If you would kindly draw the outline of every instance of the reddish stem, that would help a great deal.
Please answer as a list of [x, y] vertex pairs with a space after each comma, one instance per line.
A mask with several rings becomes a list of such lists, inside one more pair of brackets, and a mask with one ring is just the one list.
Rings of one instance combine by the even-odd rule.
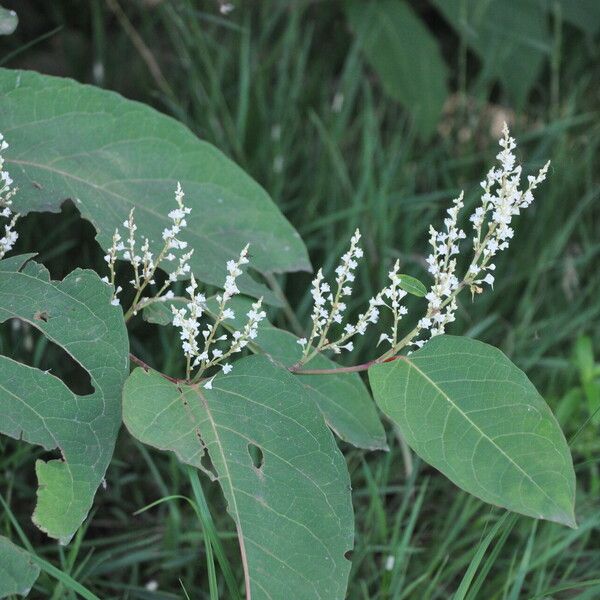
[[342, 367], [331, 369], [301, 369], [298, 367], [293, 366], [288, 368], [290, 372], [300, 375], [324, 375], [328, 374], [351, 373], [365, 371], [375, 364], [380, 364], [394, 361], [399, 359], [406, 360], [406, 356], [398, 355], [386, 359], [382, 361], [379, 359], [375, 359], [358, 365], [347, 367]]
[[[295, 374], [302, 375], [322, 375], [359, 372], [368, 370], [372, 366], [376, 364], [381, 364], [394, 361], [399, 359], [406, 360], [406, 356], [398, 355], [383, 360], [379, 359], [374, 359], [359, 365], [329, 369], [301, 369], [295, 366], [287, 367], [289, 371]], [[130, 361], [141, 367], [146, 371], [153, 370], [164, 378], [176, 384], [182, 383], [189, 384], [189, 380], [182, 378], [183, 379], [174, 378], [154, 369], [138, 357], [130, 353], [129, 355]]]
[[156, 372], [161, 376], [166, 379], [176, 384], [181, 383], [187, 383], [187, 380], [174, 378], [169, 376], [154, 369], [142, 360], [136, 356], [131, 353], [129, 355], [130, 361], [136, 364], [141, 367], [146, 371], [152, 370]]

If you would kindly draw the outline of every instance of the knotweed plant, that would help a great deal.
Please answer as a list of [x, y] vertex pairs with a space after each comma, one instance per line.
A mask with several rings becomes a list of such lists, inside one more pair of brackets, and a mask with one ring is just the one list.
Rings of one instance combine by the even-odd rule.
[[[76, 269], [61, 281], [53, 281], [42, 264], [28, 264], [31, 254], [0, 260], [0, 319], [19, 318], [38, 328], [89, 372], [94, 392], [80, 397], [54, 375], [0, 355], [0, 432], [61, 453], [61, 459], [35, 464], [40, 483], [34, 521], [45, 533], [67, 544], [88, 515], [97, 489], [102, 486], [122, 422], [140, 442], [174, 453], [187, 467], [195, 497], [202, 499], [197, 470], [206, 472], [206, 454], [237, 530], [247, 598], [345, 598], [350, 565], [347, 558], [353, 546], [353, 519], [350, 476], [334, 436], [365, 450], [387, 450], [388, 437], [380, 418], [383, 413], [402, 443], [465, 490], [498, 507], [575, 527], [575, 476], [568, 445], [554, 417], [527, 377], [500, 351], [475, 339], [445, 334], [456, 315], [458, 294], [467, 289], [473, 298], [495, 284], [497, 254], [507, 249], [514, 234], [513, 219], [532, 204], [536, 190], [547, 175], [548, 165], [525, 179], [515, 157], [515, 142], [505, 125], [496, 164], [481, 183], [481, 196], [471, 215], [465, 215], [463, 193], [451, 202], [441, 226], [430, 226], [426, 263], [432, 281], [429, 289], [392, 263], [386, 282], [355, 318], [349, 318], [348, 303], [357, 286], [356, 273], [363, 256], [360, 231], [356, 230], [331, 279], [319, 268], [309, 290], [313, 301], [310, 325], [299, 338], [268, 323], [262, 298], [247, 297], [261, 283], [242, 276], [251, 259], [248, 245], [232, 246], [231, 239], [261, 239], [262, 272], [269, 284], [273, 270], [291, 270], [307, 263], [304, 245], [274, 205], [240, 169], [180, 128], [167, 143], [147, 144], [149, 130], [158, 137], [172, 121], [111, 95], [105, 104], [116, 117], [102, 122], [103, 91], [23, 73], [16, 77], [0, 73], [6, 89], [3, 112], [11, 122], [12, 147], [38, 147], [30, 132], [60, 123], [70, 144], [62, 148], [55, 129], [47, 129], [36, 160], [47, 168], [20, 160], [21, 204], [32, 211], [52, 204], [52, 194], [76, 199], [83, 215], [112, 232], [103, 280], [92, 270]], [[177, 379], [153, 369], [131, 353], [126, 327], [137, 314], [149, 320], [154, 313], [159, 323], [176, 327], [186, 378]], [[145, 192], [173, 175], [162, 170], [164, 147], [174, 148], [196, 190], [211, 190], [197, 199], [176, 184], [172, 209], [165, 215], [125, 208], [145, 205]], [[8, 145], [0, 135], [0, 216], [5, 220], [0, 259], [12, 249], [17, 238], [12, 200], [16, 189], [3, 161]], [[208, 298], [198, 267], [208, 227], [224, 238], [216, 246], [224, 273], [221, 291]], [[378, 333], [374, 357], [364, 364], [342, 367], [330, 359], [352, 351], [357, 338], [384, 321], [389, 324]], [[93, 111], [86, 114], [94, 132], [109, 128], [98, 142], [93, 134], [73, 161], [73, 142], [85, 121], [71, 116], [86, 107], [86, 97]], [[28, 110], [25, 90], [61, 93], [75, 85], [76, 106], [36, 101]], [[424, 297], [422, 314], [407, 315], [406, 294]], [[265, 257], [284, 246], [291, 257], [270, 267]], [[10, 565], [29, 557], [22, 551], [10, 553], [3, 537], [0, 546]], [[243, 198], [246, 189], [251, 200], [235, 214], [225, 198]], [[227, 575], [225, 597], [239, 597], [239, 582]], [[202, 212], [201, 230], [190, 236], [192, 210]], [[54, 167], [62, 155], [69, 158], [67, 175]], [[273, 239], [255, 224], [266, 215]], [[219, 595], [217, 577], [213, 570], [211, 597]], [[123, 113], [133, 120], [122, 132]], [[367, 371], [369, 388], [356, 372]], [[208, 547], [208, 573], [215, 567]], [[53, 148], [50, 157], [40, 156], [46, 146]], [[122, 193], [107, 193], [114, 183]], [[106, 145], [106, 138], [127, 142]]]
[[[369, 300], [367, 308], [355, 323], [342, 324], [346, 304], [341, 300], [352, 293], [350, 285], [354, 280], [354, 272], [363, 253], [359, 245], [360, 233], [357, 229], [351, 240], [349, 250], [342, 256], [340, 264], [336, 269], [336, 289], [333, 293], [320, 269], [312, 283], [313, 308], [311, 335], [297, 341], [303, 348], [303, 356], [292, 369], [298, 371], [321, 351], [330, 350], [336, 353], [353, 350], [351, 338], [356, 335], [364, 335], [367, 327], [378, 322], [381, 310], [389, 310], [392, 318], [391, 330], [380, 334], [379, 343], [388, 343], [389, 349], [378, 358], [363, 365], [359, 365], [356, 370], [362, 370], [396, 355], [405, 348], [420, 348], [431, 338], [445, 333], [447, 325], [455, 320], [458, 294], [464, 289], [470, 290], [472, 296], [482, 293], [484, 284], [493, 288], [495, 267], [494, 256], [507, 248], [514, 234], [512, 219], [532, 204], [534, 191], [546, 177], [549, 166], [549, 161], [536, 174], [528, 176], [526, 188], [522, 188], [522, 167], [516, 163], [514, 152], [516, 145], [505, 123], [500, 143], [501, 151], [497, 154], [498, 166], [490, 169], [481, 185], [483, 192], [480, 203], [469, 217], [472, 230], [467, 266], [459, 274], [458, 265], [461, 254], [461, 242], [469, 236], [459, 225], [459, 217], [464, 206], [464, 192], [451, 202], [441, 231], [429, 225], [429, 243], [431, 251], [426, 260], [433, 282], [425, 297], [428, 302], [425, 314], [418, 321], [417, 325], [403, 336], [399, 334], [400, 321], [408, 312], [401, 300], [408, 294], [403, 288], [397, 260], [389, 274], [389, 284]], [[343, 325], [343, 329], [333, 336], [331, 332], [333, 324]]]
[[[532, 204], [534, 191], [546, 177], [549, 163], [545, 164], [536, 175], [528, 175], [526, 187], [522, 188], [522, 167], [517, 164], [514, 152], [516, 145], [505, 123], [497, 157], [498, 165], [490, 169], [481, 185], [483, 191], [480, 202], [468, 219], [472, 229], [469, 248], [465, 250], [468, 235], [458, 222], [464, 205], [464, 192], [451, 202], [440, 230], [429, 225], [430, 252], [426, 260], [433, 282], [425, 295], [427, 306], [424, 314], [413, 328], [402, 334], [402, 320], [407, 314], [407, 307], [402, 303], [407, 294], [398, 260], [388, 274], [389, 283], [369, 300], [365, 310], [352, 322], [345, 321], [346, 299], [352, 295], [356, 269], [364, 254], [360, 245], [361, 233], [356, 230], [336, 269], [334, 283], [327, 282], [323, 270], [319, 269], [311, 285], [313, 304], [310, 333], [296, 341], [302, 348], [301, 359], [289, 367], [292, 372], [309, 373], [303, 367], [321, 353], [329, 351], [334, 354], [353, 351], [355, 336], [363, 336], [368, 329], [379, 322], [381, 311], [390, 311], [391, 327], [380, 334], [378, 345], [387, 344], [387, 348], [378, 358], [345, 370], [363, 370], [396, 356], [406, 348], [409, 352], [424, 345], [428, 339], [444, 334], [447, 326], [455, 320], [457, 297], [462, 290], [468, 289], [473, 297], [494, 284], [495, 256], [508, 247], [514, 233], [512, 219]], [[186, 364], [186, 381], [202, 381], [209, 390], [215, 375], [205, 376], [215, 366], [227, 375], [232, 369], [231, 360], [245, 349], [257, 335], [259, 323], [267, 316], [262, 307], [262, 298], [253, 303], [243, 330], [230, 329], [236, 313], [227, 303], [240, 292], [236, 282], [248, 260], [248, 245], [242, 249], [238, 258], [227, 261], [227, 273], [222, 293], [216, 296], [217, 308], [212, 314], [207, 311], [207, 301], [191, 271], [189, 261], [195, 251], [179, 236], [186, 227], [191, 208], [185, 205], [185, 193], [178, 182], [175, 194], [176, 207], [167, 214], [172, 224], [162, 231], [162, 247], [156, 256], [150, 251], [149, 237], [138, 238], [133, 208], [123, 223], [124, 235], [117, 227], [112, 238], [112, 244], [104, 258], [109, 268], [109, 275], [103, 280], [113, 286], [113, 305], [120, 304], [121, 286], [115, 286], [116, 262], [122, 259], [130, 264], [133, 277], [129, 282], [135, 291], [133, 301], [125, 313], [126, 321], [155, 302], [169, 302], [174, 326], [178, 328]], [[175, 297], [171, 284], [190, 275], [187, 297]], [[11, 179], [3, 172], [6, 193], [3, 192], [4, 216], [10, 215]], [[159, 267], [171, 271], [162, 285], [156, 288], [156, 274]], [[6, 229], [5, 245], [17, 238], [13, 228], [15, 216]], [[463, 262], [468, 253], [467, 265], [459, 271], [459, 260]]]

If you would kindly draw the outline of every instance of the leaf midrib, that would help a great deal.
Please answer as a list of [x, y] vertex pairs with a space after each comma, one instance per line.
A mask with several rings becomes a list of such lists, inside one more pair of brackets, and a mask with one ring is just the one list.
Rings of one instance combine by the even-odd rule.
[[239, 534], [238, 536], [243, 567], [246, 591], [247, 600], [251, 600], [252, 594], [250, 579], [250, 574], [245, 545], [245, 536], [242, 527], [241, 517], [238, 509], [235, 490], [233, 484], [229, 467], [216, 425], [215, 421], [207, 401], [199, 386], [195, 386], [193, 389], [200, 400], [205, 410], [208, 422], [209, 422], [220, 454], [224, 470], [226, 475], [227, 485], [229, 489], [233, 510], [235, 514], [235, 522]]
[[482, 438], [487, 440], [498, 451], [520, 472], [557, 508], [560, 514], [564, 512], [554, 499], [517, 463], [490, 437], [457, 405], [443, 389], [413, 362], [410, 358], [406, 358], [404, 362], [410, 367], [414, 369], [435, 389], [439, 392], [444, 399], [479, 433]]

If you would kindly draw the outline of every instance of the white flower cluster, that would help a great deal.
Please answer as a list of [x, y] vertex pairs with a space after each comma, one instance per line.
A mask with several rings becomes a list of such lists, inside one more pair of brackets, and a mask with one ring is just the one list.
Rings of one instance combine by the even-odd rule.
[[[134, 208], [130, 211], [128, 219], [123, 222], [123, 226], [128, 232], [125, 244], [118, 228], [114, 232], [111, 246], [104, 258], [110, 268], [110, 276], [102, 279], [114, 286], [116, 261], [120, 258], [129, 262], [133, 269], [134, 277], [130, 282], [136, 291], [136, 295], [130, 310], [133, 315], [147, 304], [147, 299], [142, 299], [142, 293], [148, 285], [156, 284], [154, 277], [157, 269], [161, 263], [177, 261], [177, 265], [171, 272], [168, 278], [154, 296], [153, 300], [159, 299], [166, 300], [173, 297], [173, 293], [167, 290], [171, 283], [190, 273], [189, 261], [194, 250], [183, 252], [187, 247], [187, 242], [180, 240], [178, 236], [187, 225], [186, 216], [191, 212], [191, 208], [184, 206], [184, 193], [179, 182], [175, 194], [177, 208], [170, 211], [168, 215], [172, 222], [171, 227], [164, 229], [162, 235], [163, 247], [155, 259], [150, 249], [150, 241], [145, 237], [138, 253], [136, 237], [137, 226], [134, 219]], [[112, 302], [115, 306], [120, 303], [118, 295], [122, 290], [121, 285], [115, 288]]]
[[399, 271], [399, 261], [396, 261], [388, 276], [391, 283], [369, 300], [367, 310], [359, 315], [355, 323], [344, 324], [343, 333], [334, 341], [327, 340], [327, 335], [333, 323], [342, 323], [342, 316], [346, 306], [339, 298], [352, 294], [352, 290], [348, 283], [354, 281], [354, 270], [357, 264], [355, 259], [363, 257], [363, 252], [358, 246], [360, 232], [356, 230], [347, 253], [342, 256], [341, 262], [336, 271], [337, 292], [334, 296], [325, 280], [321, 269], [312, 283], [312, 294], [314, 302], [312, 317], [312, 330], [309, 339], [303, 338], [298, 340], [304, 351], [299, 364], [305, 364], [320, 351], [331, 350], [337, 355], [343, 350], [352, 351], [354, 346], [351, 338], [357, 335], [364, 335], [368, 326], [379, 321], [381, 308], [386, 307], [392, 312], [392, 320], [391, 333], [383, 333], [378, 342], [388, 341], [392, 347], [397, 344], [399, 323], [408, 310], [400, 303], [407, 294], [401, 287], [401, 277]]
[[[242, 351], [257, 335], [259, 323], [267, 316], [262, 307], [262, 298], [253, 303], [247, 314], [247, 321], [241, 330], [234, 330], [229, 334], [221, 332], [224, 322], [235, 319], [235, 313], [228, 304], [232, 297], [240, 293], [236, 280], [242, 273], [242, 266], [248, 263], [248, 244], [241, 252], [237, 260], [228, 260], [223, 293], [215, 296], [218, 306], [212, 322], [203, 323], [202, 319], [207, 313], [205, 295], [199, 292], [197, 281], [192, 273], [187, 289], [187, 297], [176, 297], [169, 288], [172, 283], [191, 273], [189, 261], [194, 250], [187, 250], [187, 243], [179, 238], [179, 234], [187, 225], [186, 218], [192, 210], [184, 205], [184, 193], [178, 182], [174, 197], [178, 206], [167, 214], [172, 225], [162, 231], [163, 247], [155, 258], [150, 249], [149, 238], [144, 238], [139, 250], [136, 233], [138, 228], [135, 222], [133, 208], [122, 225], [127, 231], [126, 238], [116, 229], [113, 235], [111, 246], [104, 257], [110, 269], [110, 277], [103, 277], [104, 282], [114, 285], [116, 261], [121, 259], [127, 261], [133, 269], [133, 278], [130, 282], [136, 292], [131, 306], [125, 315], [126, 320], [140, 310], [154, 303], [169, 300], [178, 301], [171, 305], [172, 324], [179, 329], [183, 352], [186, 358], [186, 380], [198, 381], [207, 370], [219, 366], [226, 375], [233, 369], [228, 361], [232, 356]], [[141, 297], [148, 285], [154, 285], [156, 270], [164, 262], [176, 262], [175, 268], [154, 295]], [[114, 290], [112, 304], [119, 305], [118, 295], [122, 290], [120, 286]], [[212, 387], [213, 376], [203, 383], [205, 388]], [[184, 307], [177, 308], [183, 301]]]
[[[444, 219], [445, 231], [438, 232], [431, 224], [429, 242], [432, 248], [432, 253], [427, 257], [428, 271], [434, 276], [434, 282], [426, 296], [428, 306], [426, 314], [418, 323], [418, 328], [429, 330], [432, 337], [444, 333], [446, 325], [455, 320], [456, 302], [456, 293], [461, 283], [456, 275], [456, 258], [459, 253], [459, 246], [460, 240], [466, 238], [465, 232], [457, 226], [458, 214], [463, 205], [463, 192], [454, 200], [452, 205], [447, 211], [448, 216]], [[424, 342], [419, 341], [415, 343], [419, 346]]]
[[4, 226], [4, 235], [0, 239], [0, 259], [4, 257], [13, 247], [18, 238], [18, 234], [14, 229], [19, 215], [12, 212], [12, 200], [18, 189], [12, 187], [13, 181], [8, 171], [4, 170], [4, 159], [2, 154], [9, 146], [0, 132], [0, 216], [10, 220]]
[[[516, 147], [515, 141], [509, 134], [508, 126], [504, 123], [503, 136], [499, 143], [502, 149], [497, 158], [501, 164], [499, 169], [492, 168], [488, 173], [485, 180], [480, 184], [484, 191], [481, 204], [470, 217], [475, 234], [473, 240], [475, 259], [469, 268], [469, 274], [474, 276], [472, 283], [476, 285], [483, 282], [493, 285], [494, 277], [489, 271], [483, 279], [476, 279], [482, 272], [495, 270], [495, 265], [489, 261], [499, 252], [508, 248], [510, 239], [514, 236], [514, 230], [510, 227], [513, 216], [519, 215], [521, 210], [530, 206], [534, 199], [533, 192], [541, 182], [545, 180], [550, 162], [546, 163], [535, 176], [528, 176], [528, 186], [524, 191], [520, 190], [522, 169], [520, 165], [515, 165], [516, 159], [513, 151]], [[488, 232], [484, 234], [484, 223], [488, 225]]]
[[549, 162], [534, 176], [528, 176], [528, 187], [524, 190], [520, 190], [522, 169], [516, 162], [514, 151], [516, 145], [505, 123], [500, 143], [501, 150], [497, 156], [500, 166], [490, 170], [481, 185], [484, 191], [481, 202], [470, 218], [474, 230], [472, 258], [463, 276], [457, 276], [457, 262], [460, 252], [460, 244], [468, 235], [458, 226], [459, 214], [464, 205], [462, 192], [453, 202], [444, 221], [444, 229], [439, 231], [430, 225], [429, 240], [432, 250], [426, 260], [434, 281], [426, 297], [428, 304], [425, 315], [408, 335], [399, 340], [399, 322], [408, 311], [401, 303], [407, 292], [402, 289], [398, 260], [389, 274], [390, 283], [369, 301], [368, 309], [360, 315], [356, 324], [347, 324], [342, 335], [333, 343], [326, 338], [333, 323], [341, 323], [346, 304], [340, 299], [351, 294], [351, 287], [346, 284], [353, 282], [356, 259], [363, 256], [358, 244], [361, 235], [357, 230], [352, 239], [349, 251], [343, 255], [341, 265], [336, 269], [338, 289], [334, 296], [320, 269], [313, 282], [311, 292], [313, 297], [312, 330], [309, 337], [298, 340], [304, 351], [298, 365], [305, 364], [319, 352], [329, 349], [338, 354], [342, 349], [353, 350], [353, 344], [349, 339], [357, 333], [363, 335], [368, 324], [379, 321], [379, 307], [388, 307], [393, 317], [391, 332], [382, 333], [378, 342], [388, 342], [391, 347], [381, 358], [392, 356], [409, 343], [421, 347], [427, 340], [417, 338], [428, 333], [430, 337], [443, 334], [447, 325], [455, 320], [458, 293], [467, 286], [473, 294], [482, 292], [482, 284], [493, 286], [495, 265], [491, 260], [497, 253], [507, 248], [514, 232], [511, 226], [512, 218], [533, 203], [533, 192], [546, 177]]
[[[182, 346], [187, 362], [186, 375], [188, 379], [198, 380], [211, 367], [220, 366], [225, 375], [232, 370], [232, 365], [227, 360], [233, 355], [242, 351], [257, 335], [259, 323], [267, 316], [262, 307], [262, 298], [256, 301], [246, 315], [248, 320], [242, 330], [234, 330], [231, 334], [223, 333], [219, 335], [219, 329], [225, 321], [235, 319], [235, 313], [227, 304], [230, 299], [240, 293], [235, 280], [242, 274], [241, 266], [248, 263], [248, 245], [241, 252], [237, 261], [231, 260], [226, 264], [228, 272], [222, 294], [217, 296], [218, 310], [213, 323], [207, 323], [202, 330], [200, 320], [204, 313], [206, 300], [203, 294], [196, 294], [197, 284], [192, 274], [190, 285], [186, 289], [190, 301], [182, 308], [171, 307], [173, 314], [173, 325], [179, 328]], [[204, 387], [211, 389], [214, 376], [204, 382]], [[215, 347], [218, 342], [228, 342], [229, 348]], [[203, 348], [199, 346], [198, 339], [201, 335], [203, 339]], [[197, 372], [192, 376], [192, 372], [195, 368]]]
[[343, 321], [343, 316], [347, 306], [343, 298], [352, 294], [352, 284], [355, 279], [355, 270], [358, 264], [357, 259], [363, 258], [363, 249], [358, 245], [361, 237], [360, 231], [357, 229], [351, 239], [350, 248], [341, 258], [341, 262], [336, 269], [336, 289], [334, 294], [329, 283], [325, 281], [321, 268], [312, 283], [311, 292], [313, 298], [312, 329], [308, 338], [302, 338], [297, 341], [303, 347], [303, 356], [302, 361], [306, 362], [318, 352], [328, 349], [337, 354], [343, 350], [352, 351], [354, 342], [348, 340], [356, 334], [364, 335], [368, 324], [378, 322], [379, 312], [374, 298], [370, 303], [367, 311], [360, 315], [356, 324], [346, 324], [343, 335], [334, 341], [329, 340], [328, 336], [331, 326], [335, 323], [340, 325]]
[[[458, 214], [463, 205], [462, 194], [448, 211], [448, 216], [444, 222], [447, 231], [440, 233], [431, 227], [430, 243], [433, 249], [427, 260], [430, 272], [434, 277], [434, 283], [426, 297], [429, 303], [425, 317], [420, 320], [415, 335], [428, 330], [430, 338], [444, 333], [446, 325], [454, 320], [457, 307], [456, 296], [462, 288], [469, 287], [473, 295], [482, 292], [484, 283], [493, 286], [495, 265], [491, 260], [497, 253], [508, 248], [515, 231], [510, 227], [513, 217], [520, 214], [521, 209], [529, 207], [533, 201], [533, 192], [546, 177], [550, 162], [546, 163], [535, 176], [528, 176], [528, 187], [524, 190], [520, 190], [522, 169], [516, 162], [514, 151], [516, 144], [505, 123], [503, 129], [503, 136], [499, 142], [502, 150], [496, 155], [501, 167], [490, 169], [481, 185], [484, 191], [480, 204], [469, 218], [474, 230], [472, 259], [461, 282], [455, 275], [459, 241], [467, 236], [465, 232], [457, 227]], [[426, 341], [421, 339], [414, 343], [420, 348]]]
[[392, 313], [393, 319], [391, 330], [391, 334], [386, 333], [382, 333], [377, 344], [379, 344], [385, 341], [389, 343], [391, 347], [395, 347], [398, 341], [398, 329], [400, 321], [404, 315], [408, 312], [406, 307], [400, 302], [408, 293], [400, 287], [401, 279], [399, 271], [400, 267], [398, 259], [388, 275], [390, 284], [381, 291], [375, 298], [380, 304], [388, 307]]

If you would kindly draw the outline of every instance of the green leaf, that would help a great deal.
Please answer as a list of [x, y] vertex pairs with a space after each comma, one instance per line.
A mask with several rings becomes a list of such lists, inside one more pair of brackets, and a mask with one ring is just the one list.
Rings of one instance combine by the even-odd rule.
[[39, 575], [40, 569], [31, 559], [29, 553], [13, 543], [5, 537], [0, 536], [0, 598], [4, 598], [11, 595], [16, 594], [23, 596], [27, 596], [32, 587]]
[[37, 461], [36, 469], [39, 485], [33, 520], [40, 529], [63, 543], [68, 542], [89, 512], [96, 490], [102, 481], [111, 458], [121, 419], [121, 390], [128, 371], [128, 340], [121, 309], [110, 304], [111, 291], [94, 272], [77, 269], [60, 282], [50, 281], [48, 273], [41, 264], [29, 262], [20, 273], [15, 270], [18, 258], [0, 261], [0, 323], [12, 318], [18, 318], [37, 328], [52, 342], [61, 347], [89, 373], [94, 392], [85, 396], [76, 395], [58, 377], [20, 363], [6, 356], [0, 356], [0, 432], [61, 453], [62, 460]]
[[353, 0], [346, 3], [348, 20], [357, 34], [363, 51], [368, 61], [379, 76], [386, 92], [401, 103], [411, 113], [421, 137], [427, 138], [435, 131], [448, 91], [446, 82], [447, 70], [435, 38], [415, 14], [409, 4], [401, 0], [379, 0], [367, 2], [363, 0]]
[[183, 299], [172, 299], [161, 302], [155, 302], [143, 308], [142, 313], [144, 320], [150, 323], [165, 326], [172, 324], [173, 314], [170, 307], [182, 308], [186, 306], [187, 302]]
[[423, 283], [419, 280], [411, 276], [403, 274], [399, 274], [400, 280], [399, 285], [401, 289], [415, 296], [420, 297], [424, 297], [427, 293], [427, 289]]
[[547, 17], [543, 3], [538, 0], [503, 0], [503, 2], [482, 2], [478, 0], [433, 0], [436, 6], [452, 26], [483, 61], [482, 79], [488, 82], [498, 79], [517, 106], [523, 106], [532, 87], [538, 79], [545, 60], [549, 58], [551, 51], [551, 40], [547, 24]]
[[[590, 35], [595, 35], [600, 28], [600, 3], [596, 0], [559, 0], [560, 9], [560, 13], [563, 19]], [[553, 14], [554, 3], [550, 0], [548, 0], [548, 9]]]
[[6, 9], [0, 6], [0, 35], [11, 35], [16, 29], [18, 25], [19, 20], [18, 19], [17, 13], [13, 10]]
[[501, 351], [473, 339], [450, 336], [440, 336], [432, 339], [420, 350], [407, 357], [370, 368], [369, 375], [374, 397], [381, 408], [400, 429], [407, 442], [423, 459], [443, 473], [457, 485], [485, 501], [529, 516], [546, 519], [574, 527], [575, 474], [568, 446], [556, 420], [548, 407], [524, 373], [511, 363]]
[[[326, 422], [339, 438], [357, 447], [373, 450], [387, 450], [385, 432], [370, 394], [358, 373], [344, 373], [327, 375], [297, 375], [298, 379], [306, 388], [310, 397], [320, 409]], [[254, 353], [265, 353], [284, 366], [294, 365], [302, 356], [302, 350], [297, 342], [298, 338], [291, 333], [273, 326], [270, 322], [264, 319], [259, 326], [257, 338], [252, 341], [250, 348]], [[235, 318], [224, 323], [231, 329], [242, 329], [246, 321], [246, 314], [250, 308], [252, 301], [247, 298], [237, 297], [230, 300], [230, 306], [234, 309]], [[171, 323], [172, 315], [169, 302], [152, 304], [143, 310], [144, 318], [150, 322], [166, 325]], [[323, 355], [318, 355], [310, 364], [310, 368], [325, 369], [336, 369], [339, 365]], [[212, 299], [208, 300], [208, 310], [214, 312], [217, 303]], [[183, 302], [175, 300], [172, 304], [183, 306]]]
[[353, 541], [353, 521], [349, 479], [344, 460], [321, 416], [297, 378], [264, 357], [254, 356], [237, 361], [231, 374], [217, 376], [210, 391], [200, 386], [175, 385], [154, 372], [136, 368], [125, 384], [123, 402], [125, 424], [131, 433], [142, 442], [175, 453], [182, 462], [204, 470], [202, 458], [207, 451], [237, 528], [248, 598], [344, 599], [350, 565], [344, 554], [351, 549]]
[[[97, 239], [104, 249], [109, 246], [114, 229], [121, 226], [131, 208], [135, 207], [138, 232], [150, 238], [150, 248], [155, 254], [162, 246], [162, 230], [171, 224], [167, 214], [175, 205], [174, 192], [178, 179], [186, 194], [186, 204], [193, 209], [181, 238], [196, 250], [189, 264], [198, 279], [222, 287], [226, 273], [226, 261], [237, 256], [246, 243], [251, 243], [251, 267], [262, 273], [311, 269], [302, 240], [261, 187], [213, 146], [200, 140], [180, 123], [140, 103], [129, 101], [114, 93], [65, 79], [24, 71], [0, 70], [0, 119], [10, 147], [5, 156], [7, 166], [20, 190], [14, 202], [18, 212], [56, 210], [67, 197], [74, 200], [83, 217], [91, 221], [97, 230]], [[251, 295], [264, 295], [265, 299], [276, 303], [275, 295], [247, 274], [240, 278], [240, 289]]]

